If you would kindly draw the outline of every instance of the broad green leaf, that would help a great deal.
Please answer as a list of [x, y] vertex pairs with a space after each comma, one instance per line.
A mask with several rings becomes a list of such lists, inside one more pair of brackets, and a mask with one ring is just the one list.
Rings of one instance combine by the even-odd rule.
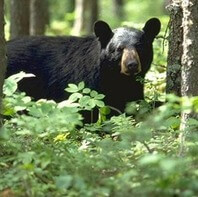
[[91, 91], [92, 90], [88, 88], [84, 88], [82, 92], [84, 94], [89, 94]]
[[90, 96], [94, 98], [95, 97], [99, 94], [94, 90], [93, 89], [90, 93]]
[[82, 90], [85, 86], [85, 83], [84, 82], [80, 82], [78, 85], [78, 90]]
[[111, 111], [109, 107], [105, 106], [104, 106], [100, 108], [100, 113], [104, 115], [108, 115]]
[[78, 92], [78, 86], [74, 84], [68, 84], [68, 88], [64, 89], [68, 92], [73, 93]]
[[30, 73], [26, 73], [22, 71], [9, 77], [8, 79], [15, 80], [13, 81], [18, 82], [24, 78], [35, 77], [35, 75]]
[[18, 86], [17, 85], [16, 81], [14, 81], [8, 78], [9, 79], [6, 79], [4, 84], [3, 87], [3, 93], [7, 96], [12, 96], [16, 91]]
[[98, 107], [104, 107], [105, 105], [103, 101], [96, 100], [95, 103]]
[[71, 177], [73, 176], [67, 175], [62, 175], [64, 176], [60, 176], [56, 178], [56, 186], [61, 189], [67, 189], [71, 186], [73, 178]]
[[102, 94], [98, 94], [93, 98], [98, 99], [99, 99], [99, 100], [104, 98], [106, 96]]
[[74, 93], [70, 96], [69, 96], [68, 100], [71, 100], [69, 101], [74, 102], [83, 97], [83, 95], [77, 92], [75, 93]]

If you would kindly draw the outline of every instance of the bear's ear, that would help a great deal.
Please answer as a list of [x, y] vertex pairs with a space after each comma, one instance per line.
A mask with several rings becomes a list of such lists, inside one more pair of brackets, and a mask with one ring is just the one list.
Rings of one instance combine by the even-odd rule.
[[113, 36], [113, 33], [111, 29], [107, 23], [103, 21], [96, 21], [94, 25], [94, 32], [96, 36], [97, 37], [98, 37], [101, 44], [101, 47], [104, 48], [106, 47], [110, 40]]
[[149, 40], [153, 41], [153, 39], [157, 36], [160, 31], [161, 27], [161, 21], [160, 23], [159, 19], [156, 18], [152, 18], [148, 20], [145, 25], [143, 29], [144, 33], [145, 31], [146, 36]]

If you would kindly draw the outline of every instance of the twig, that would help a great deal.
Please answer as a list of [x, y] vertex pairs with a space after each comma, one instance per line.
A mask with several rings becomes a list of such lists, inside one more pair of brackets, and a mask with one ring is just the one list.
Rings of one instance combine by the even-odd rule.
[[147, 142], [143, 141], [142, 144], [145, 146], [149, 153], [153, 153], [153, 152], [146, 143]]

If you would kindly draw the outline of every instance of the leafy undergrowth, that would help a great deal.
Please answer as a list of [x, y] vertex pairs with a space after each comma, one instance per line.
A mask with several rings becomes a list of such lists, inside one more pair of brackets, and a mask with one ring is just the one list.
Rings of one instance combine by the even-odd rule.
[[[190, 126], [193, 127], [192, 132], [188, 135], [186, 145], [186, 153], [183, 157], [179, 154], [181, 146], [179, 142], [179, 114], [182, 109], [187, 110], [191, 108], [197, 109], [198, 98], [192, 100], [182, 99], [169, 95], [167, 103], [155, 110], [146, 102], [132, 103], [127, 106], [126, 114], [115, 116], [108, 120], [106, 116], [109, 112], [102, 100], [104, 96], [85, 87], [83, 82], [77, 85], [71, 84], [66, 90], [72, 93], [68, 100], [60, 103], [43, 100], [35, 102], [23, 94], [16, 92], [17, 86], [17, 81], [24, 77], [23, 72], [6, 80], [4, 90], [5, 96], [4, 103], [4, 114], [7, 118], [0, 134], [0, 196], [33, 197], [63, 196], [74, 197], [104, 197], [109, 196], [116, 197], [147, 196], [182, 196], [189, 197], [198, 195], [198, 173], [197, 169], [198, 159], [197, 136], [196, 132], [197, 122], [192, 120]], [[83, 124], [81, 110], [87, 110], [92, 112], [95, 107], [99, 108], [100, 113], [98, 122], [90, 124]]]

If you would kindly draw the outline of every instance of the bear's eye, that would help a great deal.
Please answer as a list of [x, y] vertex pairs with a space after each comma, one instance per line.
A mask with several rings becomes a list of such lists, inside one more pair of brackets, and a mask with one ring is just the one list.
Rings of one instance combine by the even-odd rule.
[[117, 49], [118, 52], [122, 52], [124, 48], [123, 46], [119, 46]]
[[143, 48], [143, 44], [139, 42], [135, 44], [135, 46], [138, 50], [139, 49]]

